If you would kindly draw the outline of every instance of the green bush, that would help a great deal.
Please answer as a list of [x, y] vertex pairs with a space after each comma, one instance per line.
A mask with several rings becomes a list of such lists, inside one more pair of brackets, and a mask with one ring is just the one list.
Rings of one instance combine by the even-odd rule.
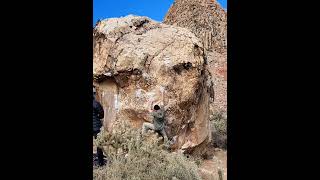
[[226, 112], [222, 111], [216, 113], [210, 118], [212, 131], [212, 139], [213, 137], [212, 143], [214, 147], [225, 149], [227, 148], [227, 117]]
[[198, 168], [196, 164], [179, 153], [169, 153], [161, 143], [161, 139], [159, 139], [155, 133], [150, 132], [142, 136], [139, 130], [134, 129], [124, 122], [119, 124], [114, 127], [115, 131], [111, 134], [107, 132], [103, 131], [99, 134], [97, 140], [96, 139], [95, 144], [103, 148], [108, 158], [108, 162], [106, 166], [94, 169], [93, 174], [94, 180], [118, 180], [122, 179], [139, 180], [152, 180], [157, 179], [170, 180], [174, 179], [185, 180], [194, 180], [201, 179], [198, 173]]

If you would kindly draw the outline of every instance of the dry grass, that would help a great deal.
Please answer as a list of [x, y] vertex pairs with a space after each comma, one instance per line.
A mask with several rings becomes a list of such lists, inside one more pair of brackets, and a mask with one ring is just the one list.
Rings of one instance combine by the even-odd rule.
[[194, 162], [188, 159], [184, 155], [177, 153], [170, 153], [166, 151], [159, 138], [153, 133], [148, 133], [147, 135], [141, 136], [139, 130], [134, 129], [124, 123], [120, 123], [115, 126], [116, 131], [111, 134], [106, 132], [102, 131], [95, 142], [99, 146], [103, 147], [106, 155], [108, 156], [108, 163], [105, 167], [94, 169], [93, 174], [94, 180], [118, 180], [122, 179], [139, 180], [151, 180], [158, 179], [169, 180], [173, 179], [186, 180], [194, 180], [201, 179], [198, 173], [198, 167]]

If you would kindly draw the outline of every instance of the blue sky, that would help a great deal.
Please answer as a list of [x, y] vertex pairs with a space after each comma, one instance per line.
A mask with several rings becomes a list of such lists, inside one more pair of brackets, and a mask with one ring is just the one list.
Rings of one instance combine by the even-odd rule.
[[[171, 5], [175, 0], [93, 0], [93, 26], [98, 19], [104, 19], [114, 17], [118, 17], [125, 16], [131, 14], [143, 16], [147, 16], [157, 21], [162, 21], [163, 18]], [[217, 0], [222, 6], [223, 8], [227, 9], [227, 0]]]

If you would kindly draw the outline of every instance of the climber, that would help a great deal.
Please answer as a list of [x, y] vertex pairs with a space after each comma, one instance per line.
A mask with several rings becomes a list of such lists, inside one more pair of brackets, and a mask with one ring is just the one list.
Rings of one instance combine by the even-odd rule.
[[142, 126], [142, 134], [144, 134], [149, 130], [153, 130], [159, 134], [164, 138], [164, 142], [166, 143], [168, 142], [168, 138], [165, 131], [164, 126], [165, 128], [165, 124], [164, 111], [162, 107], [161, 109], [159, 105], [154, 105], [154, 107], [152, 102], [151, 105], [153, 106], [153, 110], [152, 107], [150, 111], [153, 118], [153, 123], [144, 122]]
[[[104, 111], [101, 105], [98, 101], [97, 102], [95, 98], [96, 92], [94, 87], [93, 92], [93, 135], [95, 139], [97, 138], [97, 134], [99, 133], [102, 126], [102, 122], [101, 119], [104, 118]], [[103, 152], [101, 148], [97, 147], [97, 152], [98, 162], [99, 166], [103, 166], [105, 164], [104, 161], [104, 157]]]

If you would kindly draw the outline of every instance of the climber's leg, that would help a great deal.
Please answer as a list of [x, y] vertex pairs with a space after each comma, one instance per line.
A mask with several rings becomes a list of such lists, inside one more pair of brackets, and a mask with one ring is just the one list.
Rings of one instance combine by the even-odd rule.
[[168, 138], [166, 134], [164, 127], [160, 132], [160, 133], [164, 139], [165, 144], [167, 141], [168, 143]]
[[144, 134], [149, 130], [154, 130], [155, 129], [153, 124], [152, 123], [144, 122], [142, 126], [142, 134]]

